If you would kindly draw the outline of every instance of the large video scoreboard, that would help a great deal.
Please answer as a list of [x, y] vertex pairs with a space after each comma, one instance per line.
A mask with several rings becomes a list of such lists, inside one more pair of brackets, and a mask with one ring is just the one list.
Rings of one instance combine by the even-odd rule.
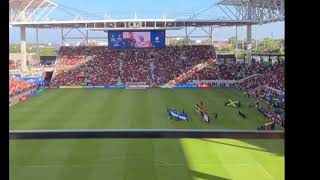
[[108, 31], [108, 43], [110, 48], [164, 48], [165, 46], [165, 31]]

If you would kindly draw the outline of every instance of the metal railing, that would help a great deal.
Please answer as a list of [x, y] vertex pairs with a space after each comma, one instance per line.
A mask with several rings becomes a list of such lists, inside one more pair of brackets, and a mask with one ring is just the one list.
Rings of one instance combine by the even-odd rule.
[[128, 130], [114, 129], [110, 130], [106, 129], [87, 129], [83, 130], [9, 130], [9, 140], [20, 139], [79, 139], [112, 138], [215, 138], [238, 139], [284, 139], [284, 131], [280, 130], [265, 131], [249, 130], [209, 130], [181, 129], [172, 129], [174, 130], [166, 129], [134, 129]]

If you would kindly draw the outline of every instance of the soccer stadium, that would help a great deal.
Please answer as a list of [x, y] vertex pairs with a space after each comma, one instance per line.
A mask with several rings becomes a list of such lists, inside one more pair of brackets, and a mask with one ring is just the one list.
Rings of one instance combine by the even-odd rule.
[[[125, 0], [121, 2], [96, 0], [88, 1], [44, 0], [9, 0], [10, 5], [9, 22], [10, 37], [9, 72], [9, 180], [31, 179], [36, 180], [98, 180], [102, 179], [119, 180], [171, 180], [175, 179], [200, 180], [251, 180], [270, 179], [279, 180], [284, 179], [285, 79], [284, 35], [273, 37], [273, 29], [284, 32], [284, 0], [205, 0], [197, 2], [190, 0], [166, 0], [159, 2], [144, 0], [138, 3]], [[259, 31], [265, 33], [258, 38]]]

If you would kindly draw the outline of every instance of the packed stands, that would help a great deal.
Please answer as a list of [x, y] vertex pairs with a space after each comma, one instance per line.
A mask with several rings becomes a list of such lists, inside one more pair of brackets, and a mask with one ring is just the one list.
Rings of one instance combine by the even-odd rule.
[[9, 70], [17, 70], [19, 68], [15, 65], [9, 65]]
[[242, 83], [240, 84], [240, 88], [244, 90], [248, 90], [257, 88], [261, 86], [268, 86], [279, 90], [284, 91], [284, 65], [282, 64], [280, 65], [276, 65], [269, 67], [271, 68], [266, 68], [266, 70], [259, 73], [262, 76], [257, 76], [246, 80]]
[[240, 89], [252, 92], [256, 89], [262, 86], [268, 86], [279, 90], [284, 91], [284, 70], [283, 65], [275, 65], [269, 66], [258, 63], [247, 64], [241, 63], [219, 63], [215, 61], [216, 55], [212, 46], [206, 45], [201, 45], [197, 46], [175, 46], [157, 49], [111, 49], [107, 47], [99, 46], [88, 47], [84, 46], [74, 47], [61, 47], [58, 53], [56, 64], [56, 68], [50, 85], [56, 86], [65, 85], [76, 85], [91, 84], [95, 85], [112, 84], [121, 81], [122, 83], [129, 82], [146, 82], [150, 85], [155, 86], [159, 86], [168, 83], [172, 84], [181, 83], [194, 80], [238, 80], [253, 75], [257, 75], [240, 83]]
[[239, 86], [241, 90], [245, 91], [254, 96], [260, 98], [267, 100], [274, 108], [258, 107], [258, 111], [262, 113], [266, 117], [270, 119], [274, 122], [281, 123], [284, 119], [284, 102], [285, 104], [284, 95], [285, 88], [284, 85], [284, 64], [276, 64], [276, 65], [260, 68], [259, 76], [257, 76], [244, 80]]
[[100, 84], [110, 84], [115, 83], [119, 80], [123, 82], [147, 82], [154, 85], [160, 85], [166, 83], [176, 78], [183, 73], [187, 72], [195, 66], [199, 64], [204, 63], [210, 59], [214, 59], [215, 55], [212, 46], [193, 46], [171, 47], [160, 49], [126, 49], [122, 50], [112, 49], [105, 47], [97, 46], [99, 47], [62, 47], [59, 51], [56, 63], [56, 67], [51, 84], [53, 86], [65, 85]]
[[37, 87], [37, 85], [33, 83], [29, 83], [21, 79], [10, 77], [9, 78], [9, 97], [11, 97], [22, 93]]
[[172, 85], [179, 83], [183, 83], [194, 80], [238, 80], [248, 78], [237, 85], [240, 89], [256, 97], [265, 99], [276, 107], [272, 109], [260, 106], [256, 108], [266, 117], [274, 121], [279, 122], [284, 119], [283, 110], [278, 109], [284, 107], [284, 94], [278, 92], [284, 92], [284, 64], [266, 65], [256, 62], [248, 64], [236, 62], [232, 63], [217, 62], [215, 52], [213, 47], [208, 45], [202, 45], [198, 46], [174, 46], [157, 49], [113, 49], [102, 46], [96, 46], [88, 47], [84, 46], [74, 47], [61, 47], [58, 53], [55, 70], [51, 82], [51, 86], [74, 85], [100, 85], [113, 84], [119, 82], [123, 83], [130, 82], [145, 82], [152, 87], [156, 87], [167, 84]]
[[261, 113], [267, 118], [271, 120], [276, 123], [280, 123], [279, 124], [284, 121], [284, 114], [283, 110], [279, 109], [275, 109], [262, 107], [259, 107], [257, 108], [260, 113]]

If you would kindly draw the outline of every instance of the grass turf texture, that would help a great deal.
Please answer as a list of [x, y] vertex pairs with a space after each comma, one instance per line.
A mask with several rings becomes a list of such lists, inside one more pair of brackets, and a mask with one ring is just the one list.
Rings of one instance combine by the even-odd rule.
[[[10, 129], [111, 129], [195, 129], [254, 129], [263, 124], [270, 121], [263, 117], [257, 110], [248, 108], [248, 101], [255, 102], [255, 97], [245, 98], [242, 92], [238, 90], [229, 88], [214, 88], [212, 89], [150, 89], [146, 90], [94, 89], [61, 89], [47, 90], [37, 96], [27, 100], [10, 108]], [[209, 124], [204, 123], [194, 109], [194, 105], [203, 101], [204, 105], [208, 110], [209, 116], [218, 113], [218, 121]], [[175, 108], [179, 111], [183, 110], [188, 113], [189, 121], [185, 122], [169, 120], [166, 110], [168, 108]], [[223, 103], [229, 99], [233, 101], [240, 100], [243, 107], [239, 108], [225, 107]], [[238, 109], [246, 115], [246, 120], [238, 115]]]
[[[214, 179], [218, 180], [235, 179], [253, 180], [262, 179], [284, 179], [284, 140], [243, 140], [217, 139], [83, 139], [81, 140], [10, 140], [9, 174], [11, 180], [31, 179], [36, 180], [99, 180], [103, 179], [118, 180], [166, 180], [181, 179], [185, 180], [206, 179]], [[55, 129], [122, 128], [145, 128], [232, 129], [254, 129], [259, 125], [268, 121], [256, 110], [247, 108], [248, 99], [243, 97], [243, 93], [234, 89], [215, 88], [217, 89], [164, 89], [130, 90], [84, 89], [67, 89], [47, 90], [39, 95], [14, 106], [10, 108], [10, 129]], [[204, 124], [194, 109], [194, 104], [203, 101], [210, 114], [218, 111], [218, 120], [212, 124]], [[188, 123], [168, 120], [166, 107], [175, 108], [186, 111], [191, 119]], [[242, 104], [241, 111], [247, 115], [247, 119], [242, 119], [238, 114], [238, 108], [224, 107], [224, 103], [226, 99], [241, 100]], [[254, 98], [249, 99], [254, 102]]]
[[176, 179], [191, 180], [226, 180], [230, 179], [245, 180], [269, 180], [273, 179], [280, 180], [284, 179], [284, 145], [283, 140], [241, 140], [219, 139], [97, 139], [86, 140], [10, 140], [10, 164], [9, 169], [10, 180], [23, 180], [27, 179], [38, 180], [99, 180], [103, 179], [118, 180], [172, 180]]

